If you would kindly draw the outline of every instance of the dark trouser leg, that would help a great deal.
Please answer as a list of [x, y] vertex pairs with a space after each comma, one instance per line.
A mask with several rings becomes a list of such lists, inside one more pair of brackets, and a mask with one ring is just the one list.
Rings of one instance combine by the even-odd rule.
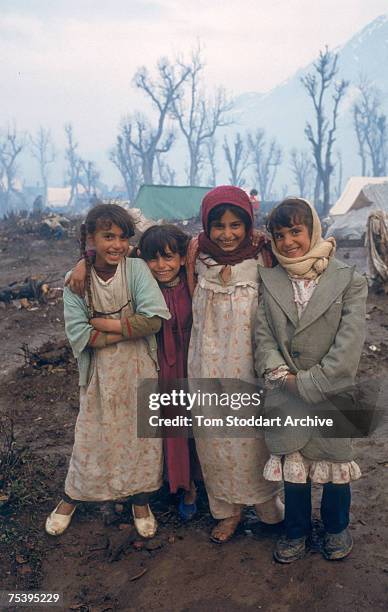
[[311, 531], [311, 482], [309, 481], [305, 484], [299, 484], [287, 482], [284, 483], [285, 507], [285, 527], [286, 537], [290, 539], [294, 539], [309, 535]]
[[349, 515], [351, 499], [350, 484], [334, 484], [330, 482], [324, 485], [321, 503], [321, 516], [324, 526], [326, 532], [334, 534], [339, 533], [345, 529], [346, 529], [349, 523]]
[[130, 501], [133, 505], [140, 506], [144, 506], [148, 504], [149, 504], [152, 494], [153, 493], [140, 493], [131, 497], [128, 501]]
[[76, 500], [75, 500], [70, 497], [64, 492], [62, 496], [62, 500], [69, 504], [77, 505], [77, 504], [81, 502], [79, 502]]

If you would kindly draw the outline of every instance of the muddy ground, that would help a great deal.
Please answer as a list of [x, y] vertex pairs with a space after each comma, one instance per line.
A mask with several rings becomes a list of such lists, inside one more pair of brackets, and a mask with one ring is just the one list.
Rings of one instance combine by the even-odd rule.
[[[60, 539], [45, 535], [44, 520], [60, 496], [71, 450], [74, 426], [78, 409], [77, 375], [74, 361], [64, 346], [62, 300], [53, 300], [48, 304], [36, 304], [33, 310], [19, 309], [15, 303], [0, 308], [0, 335], [2, 339], [0, 358], [0, 414], [13, 417], [15, 442], [10, 469], [12, 481], [10, 502], [0, 502], [0, 589], [37, 590], [63, 593], [63, 603], [59, 609], [101, 612], [105, 610], [140, 611], [152, 610], [196, 612], [211, 611], [249, 612], [255, 610], [278, 612], [338, 610], [369, 611], [388, 609], [388, 424], [384, 422], [370, 439], [357, 440], [356, 449], [364, 477], [353, 485], [352, 528], [355, 545], [351, 556], [343, 562], [327, 563], [317, 551], [291, 566], [283, 566], [273, 563], [271, 553], [276, 535], [265, 529], [248, 508], [245, 523], [236, 537], [228, 544], [220, 547], [210, 542], [208, 536], [213, 523], [209, 513], [205, 493], [201, 491], [198, 517], [187, 526], [181, 524], [176, 513], [177, 500], [163, 491], [154, 506], [160, 525], [158, 536], [146, 546], [141, 542], [131, 543], [131, 518], [125, 507], [118, 507], [118, 523], [104, 526], [98, 506], [86, 505], [78, 510], [68, 531]], [[76, 239], [45, 241], [34, 235], [18, 236], [0, 229], [0, 286], [36, 273], [51, 278], [55, 287], [61, 285], [64, 272], [71, 267], [77, 255]], [[368, 336], [362, 358], [361, 377], [387, 376], [388, 370], [388, 297], [370, 293], [368, 309]], [[31, 353], [47, 341], [59, 358], [43, 366]], [[361, 270], [365, 269], [365, 254], [362, 248], [339, 251], [339, 256], [355, 262]], [[4, 444], [4, 430], [9, 431], [9, 420], [2, 420]], [[317, 509], [318, 489], [313, 497]]]

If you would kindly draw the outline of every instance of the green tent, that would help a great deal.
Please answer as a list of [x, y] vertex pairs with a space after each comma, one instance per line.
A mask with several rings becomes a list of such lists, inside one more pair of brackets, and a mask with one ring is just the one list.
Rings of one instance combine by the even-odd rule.
[[140, 209], [147, 218], [157, 220], [162, 218], [167, 221], [188, 219], [198, 215], [202, 199], [212, 187], [182, 186], [150, 185], [142, 185], [140, 188], [133, 206]]

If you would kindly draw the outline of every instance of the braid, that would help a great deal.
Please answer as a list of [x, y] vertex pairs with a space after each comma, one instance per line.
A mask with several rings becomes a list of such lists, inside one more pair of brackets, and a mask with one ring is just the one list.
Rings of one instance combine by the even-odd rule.
[[86, 271], [86, 276], [85, 280], [86, 288], [88, 299], [88, 307], [89, 319], [93, 318], [95, 313], [93, 304], [91, 286], [91, 275], [92, 261], [89, 255], [85, 253]]
[[88, 310], [89, 318], [93, 318], [94, 314], [94, 310], [92, 297], [91, 286], [91, 269], [92, 263], [91, 259], [86, 250], [86, 246], [87, 230], [86, 223], [82, 223], [80, 230], [80, 251], [81, 257], [85, 259], [86, 267], [86, 274], [85, 281], [88, 300]]

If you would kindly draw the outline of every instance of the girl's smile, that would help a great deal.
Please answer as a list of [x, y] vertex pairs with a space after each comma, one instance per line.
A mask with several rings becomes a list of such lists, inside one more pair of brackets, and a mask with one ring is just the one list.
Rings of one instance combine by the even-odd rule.
[[185, 264], [185, 258], [178, 253], [172, 252], [170, 248], [166, 245], [165, 250], [166, 255], [161, 255], [159, 252], [156, 257], [146, 262], [156, 280], [161, 283], [168, 283], [173, 281], [179, 274], [181, 266]]
[[227, 210], [219, 220], [211, 221], [209, 236], [210, 240], [219, 246], [223, 250], [229, 252], [236, 250], [246, 237], [246, 230], [244, 222], [239, 217], [229, 210]]
[[289, 258], [298, 258], [304, 256], [309, 251], [311, 242], [308, 227], [303, 224], [297, 224], [290, 227], [278, 227], [274, 229], [273, 236], [277, 249], [282, 256]]
[[91, 236], [89, 236], [89, 241], [96, 251], [96, 265], [101, 266], [108, 265], [113, 266], [117, 266], [120, 261], [126, 254], [128, 249], [129, 241], [128, 237], [125, 237], [122, 229], [113, 223], [109, 229], [99, 229]]

